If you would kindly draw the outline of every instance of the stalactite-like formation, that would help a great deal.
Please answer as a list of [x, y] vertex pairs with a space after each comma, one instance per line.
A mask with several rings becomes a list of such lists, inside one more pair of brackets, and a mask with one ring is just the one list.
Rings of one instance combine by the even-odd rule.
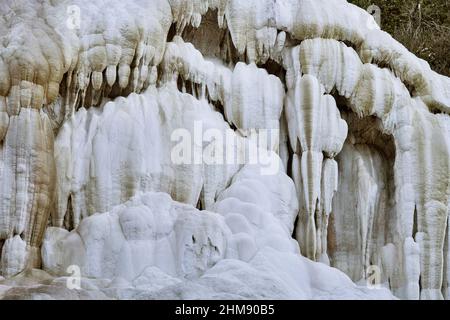
[[[60, 279], [71, 265], [80, 266], [83, 277], [98, 279], [77, 297], [153, 298], [182, 297], [199, 298], [377, 298], [434, 299], [449, 298], [450, 132], [450, 79], [438, 74], [377, 26], [370, 14], [342, 0], [180, 0], [113, 1], [63, 0], [44, 1], [7, 0], [0, 2], [0, 234], [0, 285], [6, 286], [0, 296], [11, 297], [22, 291], [36, 298], [46, 289], [49, 296], [60, 294], [71, 299], [75, 295], [61, 287]], [[366, 281], [374, 269], [383, 289], [367, 290]], [[16, 277], [30, 276], [37, 286], [15, 289]], [[233, 278], [244, 283], [236, 293]]]

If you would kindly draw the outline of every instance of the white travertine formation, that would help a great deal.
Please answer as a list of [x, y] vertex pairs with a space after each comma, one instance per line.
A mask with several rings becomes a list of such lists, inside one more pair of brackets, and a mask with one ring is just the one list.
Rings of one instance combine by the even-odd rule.
[[[232, 70], [217, 61], [210, 61], [205, 59], [200, 51], [197, 50], [192, 44], [184, 42], [181, 37], [175, 36], [172, 42], [168, 42], [161, 66], [162, 72], [161, 77], [163, 82], [177, 82], [178, 78], [181, 77], [182, 85], [182, 90], [186, 92], [188, 84], [186, 82], [191, 82], [191, 86], [192, 95], [203, 98], [207, 98], [211, 101], [215, 101], [219, 102], [224, 106], [231, 93], [231, 84]], [[196, 89], [195, 85], [200, 87]]]
[[[328, 267], [336, 267], [362, 286], [373, 277], [400, 299], [449, 299], [450, 277], [450, 79], [438, 74], [377, 26], [370, 14], [344, 0], [98, 0], [5, 0], [0, 2], [0, 245], [0, 297], [17, 297], [18, 291], [36, 298], [59, 296], [71, 298], [387, 298], [387, 290], [373, 291], [356, 286], [343, 274]], [[51, 278], [41, 267], [58, 277], [64, 276], [70, 264], [81, 265], [84, 277], [83, 290], [76, 294], [63, 287], [64, 278]], [[280, 136], [264, 145], [262, 138], [266, 129], [279, 130]], [[264, 164], [255, 165], [249, 158], [262, 151]], [[236, 289], [235, 278], [245, 284]], [[30, 288], [16, 288], [25, 281]]]
[[[239, 168], [240, 164], [205, 165], [196, 159], [196, 148], [204, 145], [203, 136], [209, 129], [217, 129], [225, 136], [228, 127], [220, 113], [212, 111], [206, 100], [197, 100], [190, 95], [181, 93], [171, 84], [156, 90], [149, 90], [144, 94], [139, 95], [133, 94], [126, 98], [120, 98], [106, 104], [101, 113], [95, 109], [80, 109], [75, 116], [62, 127], [56, 141], [55, 151], [57, 168], [57, 208], [52, 220], [54, 225], [61, 227], [66, 219], [69, 226], [76, 227], [83, 218], [98, 212], [105, 212], [126, 201], [138, 192], [159, 191], [168, 193], [176, 200], [195, 205], [201, 200], [207, 207], [214, 202], [215, 194], [224, 189], [229, 181]], [[191, 148], [193, 152], [182, 159], [182, 163], [174, 163], [174, 156], [184, 152], [176, 146], [185, 146]], [[233, 138], [238, 141], [243, 139], [233, 133]]]
[[199, 211], [193, 207], [172, 202], [169, 195], [165, 193], [156, 193], [134, 198], [124, 205], [118, 206], [108, 213], [98, 214], [84, 219], [75, 232], [70, 233], [59, 229], [49, 229], [43, 245], [43, 259], [44, 269], [54, 274], [64, 275], [66, 268], [71, 265], [80, 265], [84, 276], [94, 278], [113, 279], [117, 276], [129, 281], [136, 278], [149, 266], [157, 267], [172, 276], [187, 277], [197, 277], [225, 257], [227, 248], [226, 243], [227, 231], [220, 216]]
[[[210, 288], [214, 288], [214, 299], [259, 297], [263, 298], [333, 299], [338, 298], [361, 299], [375, 297], [387, 299], [392, 298], [386, 289], [372, 291], [356, 286], [341, 272], [308, 260], [298, 254], [298, 244], [291, 236], [297, 211], [297, 202], [295, 188], [288, 176], [281, 172], [271, 176], [262, 176], [257, 166], [245, 166], [233, 179], [230, 187], [220, 194], [214, 208], [219, 213], [201, 212], [191, 206], [175, 202], [165, 193], [155, 193], [139, 194], [124, 204], [114, 208], [109, 212], [92, 216], [83, 220], [77, 229], [71, 232], [57, 228], [48, 228], [42, 249], [44, 269], [54, 275], [64, 275], [66, 267], [79, 263], [83, 277], [113, 280], [97, 290], [113, 297], [126, 298], [162, 297], [169, 298], [198, 298], [211, 297]], [[264, 202], [259, 201], [260, 195], [264, 195]], [[241, 284], [236, 288], [235, 281]], [[218, 287], [216, 281], [221, 281]]]
[[362, 64], [356, 52], [341, 42], [331, 39], [323, 39], [317, 38], [315, 39], [305, 40], [298, 46], [283, 51], [283, 60], [287, 70], [286, 80], [289, 87], [294, 87], [297, 77], [301, 74], [307, 74], [314, 75], [323, 85], [327, 93], [331, 93], [335, 88], [344, 98], [349, 98], [354, 91], [361, 72]]
[[[329, 214], [331, 213], [330, 206], [336, 188], [338, 167], [333, 159], [340, 151], [347, 136], [347, 123], [341, 119], [339, 110], [333, 97], [329, 95], [324, 95], [324, 88], [314, 76], [306, 75], [297, 78], [295, 87], [289, 89], [286, 104], [286, 118], [292, 150], [295, 150], [292, 169], [300, 199], [300, 209], [297, 230], [297, 237], [302, 248], [302, 252], [312, 259], [319, 259], [322, 255], [326, 255], [326, 239], [326, 228]], [[322, 200], [322, 189], [324, 193]]]
[[275, 75], [269, 75], [265, 69], [259, 68], [253, 63], [249, 65], [241, 62], [237, 63], [233, 70], [216, 61], [204, 59], [200, 51], [196, 50], [192, 44], [184, 42], [181, 37], [175, 36], [174, 40], [167, 45], [162, 66], [162, 82], [177, 81], [180, 76], [184, 92], [190, 88], [193, 95], [199, 98], [205, 98], [211, 101], [220, 102], [224, 109], [224, 115], [228, 122], [241, 130], [262, 129], [279, 129], [279, 122], [283, 106], [284, 90], [282, 82]]
[[[398, 238], [391, 240], [383, 240], [383, 245], [388, 245], [390, 241], [397, 242], [395, 255], [402, 265], [402, 270], [393, 271], [391, 287], [400, 297], [419, 298], [418, 274], [421, 274], [422, 298], [440, 298], [443, 276], [439, 270], [445, 266], [444, 259], [440, 258], [444, 251], [444, 238], [448, 207], [450, 173], [449, 169], [450, 151], [448, 147], [446, 127], [449, 120], [448, 115], [434, 115], [428, 112], [425, 97], [411, 97], [406, 85], [388, 69], [381, 69], [371, 64], [362, 64], [352, 49], [334, 40], [313, 39], [305, 41], [299, 46], [285, 51], [285, 63], [288, 67], [287, 82], [291, 86], [302, 73], [317, 77], [324, 85], [328, 93], [336, 90], [338, 95], [346, 99], [346, 104], [360, 117], [375, 116], [381, 120], [380, 131], [393, 135], [396, 151], [395, 160], [390, 160], [395, 167], [391, 183], [396, 186], [396, 198], [392, 200], [372, 200], [377, 205], [381, 202], [395, 201], [397, 207], [393, 210], [397, 226], [393, 232]], [[408, 270], [407, 264], [416, 264], [416, 260], [410, 261], [411, 242], [415, 248], [424, 240], [428, 248], [413, 256], [421, 261], [420, 272]], [[357, 277], [362, 277], [371, 263], [367, 262], [362, 273], [350, 261], [349, 252], [341, 260], [351, 265], [352, 270], [348, 271], [356, 282]], [[371, 232], [368, 228], [373, 226], [362, 227], [360, 233]], [[337, 76], [338, 70], [348, 70], [343, 75]], [[433, 154], [433, 160], [427, 160], [425, 154]], [[344, 208], [337, 208], [337, 212], [350, 212]], [[429, 178], [435, 176], [434, 183], [427, 183]], [[440, 166], [433, 166], [434, 161], [442, 162]], [[428, 216], [432, 221], [422, 220], [421, 217]], [[363, 205], [362, 200], [357, 200], [354, 204]], [[338, 245], [337, 251], [346, 251]], [[368, 257], [370, 262], [374, 264], [373, 257]], [[340, 200], [347, 204], [349, 198]], [[382, 249], [374, 249], [380, 255]], [[385, 214], [387, 209], [383, 209], [383, 213], [373, 217]], [[353, 183], [353, 189], [360, 189]], [[333, 265], [338, 266], [340, 262], [336, 261]], [[430, 267], [430, 262], [437, 268]], [[414, 215], [418, 216], [414, 223]], [[426, 134], [422, 131], [428, 128]], [[346, 243], [353, 242], [346, 239]], [[432, 135], [426, 139], [427, 134]], [[400, 264], [390, 263], [395, 266]]]
[[279, 122], [283, 106], [284, 94], [284, 88], [281, 82], [276, 76], [268, 75], [266, 70], [257, 68], [255, 64], [247, 65], [243, 63], [238, 63], [234, 69], [231, 83], [232, 87], [229, 101], [225, 105], [225, 115], [228, 120], [238, 128], [245, 130], [254, 129], [279, 129]]
[[429, 64], [425, 61], [417, 58], [402, 45], [394, 40], [390, 35], [385, 32], [378, 31], [368, 33], [360, 50], [360, 55], [363, 62], [382, 64], [387, 64], [392, 71], [407, 85], [412, 88], [414, 95], [422, 98], [422, 99], [430, 109], [437, 110], [448, 113], [450, 112], [449, 106], [450, 102], [450, 80], [446, 77], [440, 75], [431, 70]]
[[187, 25], [191, 25], [198, 28], [201, 23], [203, 15], [207, 13], [208, 10], [217, 10], [217, 16], [219, 27], [224, 27], [224, 20], [225, 10], [227, 6], [229, 0], [168, 0], [170, 5], [172, 9], [173, 19], [177, 26], [178, 33], [181, 33]]
[[[30, 108], [24, 108], [19, 115], [10, 116], [8, 130], [0, 149], [0, 198], [1, 202], [0, 213], [0, 239], [7, 239], [4, 247], [2, 256], [23, 255], [22, 248], [18, 251], [8, 252], [20, 247], [14, 245], [6, 246], [13, 238], [25, 241], [27, 246], [26, 250], [31, 254], [29, 265], [39, 265], [39, 256], [37, 252], [49, 217], [49, 207], [53, 200], [55, 176], [55, 167], [53, 153], [53, 143], [54, 137], [48, 117], [44, 112]], [[2, 272], [13, 275], [13, 271], [19, 272], [25, 263], [10, 266], [2, 257]], [[16, 245], [18, 240], [14, 240]]]

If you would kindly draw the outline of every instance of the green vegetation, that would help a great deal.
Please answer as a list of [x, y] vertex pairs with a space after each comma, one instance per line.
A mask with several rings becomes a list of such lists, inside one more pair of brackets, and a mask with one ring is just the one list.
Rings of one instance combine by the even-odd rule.
[[363, 8], [367, 8], [373, 4], [377, 5], [381, 10], [381, 27], [404, 45], [411, 51], [421, 58], [427, 60], [434, 71], [450, 76], [450, 0], [348, 0], [349, 2], [357, 5]]

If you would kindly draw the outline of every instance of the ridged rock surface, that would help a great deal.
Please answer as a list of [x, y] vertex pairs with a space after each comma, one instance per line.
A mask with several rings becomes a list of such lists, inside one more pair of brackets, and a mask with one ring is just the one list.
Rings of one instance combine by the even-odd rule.
[[[295, 298], [312, 299], [357, 298], [450, 299], [450, 79], [438, 74], [377, 26], [371, 14], [342, 0], [131, 0], [127, 1], [49, 0], [37, 1], [5, 0], [0, 3], [0, 243], [0, 298], [122, 299], [195, 298]], [[65, 282], [74, 266], [80, 269], [81, 290], [72, 291]], [[254, 154], [261, 156], [256, 164], [251, 160]]]

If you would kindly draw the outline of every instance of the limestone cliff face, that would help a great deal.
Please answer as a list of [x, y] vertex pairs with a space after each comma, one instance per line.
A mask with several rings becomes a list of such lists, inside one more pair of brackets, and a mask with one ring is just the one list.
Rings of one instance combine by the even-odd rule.
[[[18, 283], [40, 284], [49, 295], [70, 298], [372, 298], [435, 299], [450, 298], [449, 236], [450, 190], [450, 79], [433, 72], [425, 61], [419, 59], [379, 28], [367, 12], [342, 0], [145, 0], [109, 1], [67, 0], [39, 1], [5, 0], [0, 3], [0, 285], [0, 297], [40, 296], [35, 287], [17, 287]], [[79, 267], [85, 292], [74, 294], [60, 280], [73, 265]], [[193, 161], [174, 161], [180, 146], [175, 143], [186, 138]], [[379, 290], [366, 289], [374, 274]], [[266, 160], [253, 163], [249, 157], [256, 153]], [[263, 140], [268, 131], [278, 133], [267, 141]], [[235, 279], [245, 284], [236, 291]], [[86, 278], [99, 280], [85, 286]], [[197, 159], [198, 154], [211, 156]]]

